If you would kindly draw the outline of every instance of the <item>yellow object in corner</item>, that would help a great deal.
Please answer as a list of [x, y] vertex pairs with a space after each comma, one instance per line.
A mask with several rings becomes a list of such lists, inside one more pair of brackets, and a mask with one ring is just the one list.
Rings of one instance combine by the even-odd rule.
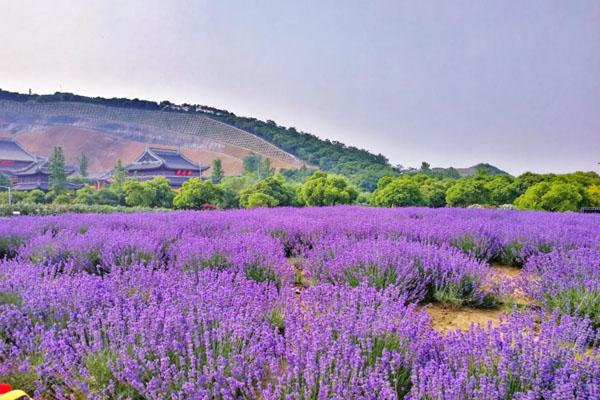
[[13, 390], [9, 392], [4, 394], [0, 394], [0, 400], [20, 400], [24, 399], [33, 400], [32, 398], [27, 395], [28, 394], [21, 390]]

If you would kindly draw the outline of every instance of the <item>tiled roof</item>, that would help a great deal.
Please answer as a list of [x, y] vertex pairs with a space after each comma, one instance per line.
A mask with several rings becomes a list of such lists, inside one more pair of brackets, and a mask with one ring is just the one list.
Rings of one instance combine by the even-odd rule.
[[[39, 173], [46, 175], [50, 174], [49, 168], [50, 164], [47, 159], [38, 159], [37, 161], [31, 164], [27, 167], [23, 169], [13, 172], [14, 175], [19, 176], [33, 175]], [[65, 166], [65, 170], [68, 176], [75, 172], [76, 168], [72, 166]]]
[[195, 163], [187, 158], [178, 150], [155, 148], [149, 148], [134, 162], [125, 166], [126, 169], [135, 171], [136, 170], [145, 170], [158, 168], [164, 165], [167, 169], [180, 170], [205, 171], [210, 167]]
[[17, 142], [12, 139], [0, 138], [0, 160], [23, 161], [27, 161], [32, 162], [36, 160], [36, 157], [32, 155], [20, 146]]

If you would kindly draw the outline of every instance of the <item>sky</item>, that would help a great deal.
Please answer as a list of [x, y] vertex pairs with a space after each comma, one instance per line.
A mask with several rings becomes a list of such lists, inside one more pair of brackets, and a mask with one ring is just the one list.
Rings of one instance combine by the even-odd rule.
[[424, 160], [435, 166], [464, 167], [486, 161], [514, 174], [530, 171], [539, 172], [599, 171], [600, 153], [600, 1], [569, 0], [403, 1], [360, 1], [346, 0], [260, 1], [72, 0], [0, 0], [0, 89], [36, 93], [70, 92], [88, 96], [123, 97], [208, 105], [287, 126], [386, 155], [394, 165], [417, 166]]

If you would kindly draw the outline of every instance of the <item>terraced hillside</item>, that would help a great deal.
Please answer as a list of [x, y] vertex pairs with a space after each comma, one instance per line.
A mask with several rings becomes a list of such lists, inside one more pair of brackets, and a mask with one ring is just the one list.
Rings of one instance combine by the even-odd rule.
[[[382, 154], [377, 154], [338, 142], [320, 138], [312, 134], [278, 125], [273, 121], [262, 121], [255, 118], [238, 116], [228, 111], [202, 105], [183, 104], [179, 105], [164, 101], [160, 103], [138, 99], [89, 97], [66, 93], [57, 93], [48, 95], [22, 94], [0, 90], [0, 134], [28, 135], [61, 129], [62, 135], [78, 136], [73, 130], [101, 133], [104, 139], [124, 140], [141, 144], [148, 143], [180, 146], [185, 150], [200, 152], [200, 159], [213, 159], [220, 155], [230, 156], [235, 171], [241, 171], [243, 157], [251, 151], [270, 158], [275, 168], [298, 168], [306, 164], [328, 172], [344, 175], [352, 180], [361, 190], [373, 191], [382, 176], [397, 175], [397, 171]], [[106, 164], [107, 160], [97, 160], [96, 164]], [[226, 173], [233, 174], [231, 167]], [[34, 144], [40, 140], [31, 140]]]
[[[49, 102], [0, 100], [0, 131], [16, 134], [23, 133], [77, 131], [83, 130], [131, 142], [171, 145], [175, 145], [190, 150], [202, 150], [216, 154], [222, 153], [231, 157], [242, 159], [244, 155], [251, 151], [272, 159], [278, 167], [294, 168], [303, 165], [300, 160], [263, 139], [242, 130], [199, 114], [115, 107], [79, 102]], [[71, 138], [60, 135], [53, 136], [57, 144], [71, 140], [77, 141], [75, 132]], [[87, 155], [93, 158], [103, 152]]]

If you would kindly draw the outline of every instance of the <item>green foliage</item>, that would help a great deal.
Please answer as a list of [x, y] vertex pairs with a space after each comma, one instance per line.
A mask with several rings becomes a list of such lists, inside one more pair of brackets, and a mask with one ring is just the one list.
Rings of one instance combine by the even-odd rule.
[[79, 159], [79, 172], [82, 177], [86, 177], [88, 174], [88, 169], [89, 161], [87, 157], [84, 153], [82, 153]]
[[[159, 211], [163, 211], [167, 209], [155, 209], [140, 207], [111, 206], [105, 205], [94, 205], [76, 204], [72, 203], [68, 204], [41, 204], [17, 203], [12, 206], [4, 205], [0, 205], [0, 216], [12, 216], [15, 211], [23, 215], [56, 215], [64, 213], [111, 213], [116, 212], [121, 213]], [[0, 239], [0, 258], [2, 258], [3, 250], [5, 242]]]
[[178, 209], [201, 209], [204, 205], [209, 204], [216, 205], [221, 201], [223, 194], [222, 189], [218, 186], [209, 181], [203, 181], [199, 178], [191, 178], [181, 186], [182, 187], [173, 200], [173, 205]]
[[286, 182], [282, 175], [276, 175], [265, 179], [239, 192], [240, 206], [245, 208], [260, 207], [291, 206], [296, 204], [296, 192], [294, 187]]
[[84, 360], [84, 364], [88, 374], [87, 383], [90, 394], [95, 395], [103, 395], [109, 386], [113, 386], [114, 393], [118, 393], [119, 397], [130, 399], [141, 400], [145, 398], [133, 387], [129, 384], [122, 381], [115, 376], [110, 366], [116, 361], [117, 357], [113, 351], [109, 350], [102, 350], [87, 354]]
[[288, 182], [299, 183], [303, 183], [311, 177], [317, 170], [313, 168], [308, 168], [304, 166], [298, 169], [282, 169], [278, 172], [285, 177]]
[[583, 196], [579, 192], [583, 189], [573, 184], [563, 183], [556, 181], [555, 183], [541, 182], [534, 185], [528, 188], [525, 193], [515, 200], [515, 205], [521, 209], [545, 210], [550, 211], [577, 211], [582, 205]]
[[216, 184], [220, 183], [224, 176], [224, 172], [221, 159], [216, 159], [212, 161], [212, 172], [211, 179], [214, 184]]
[[52, 202], [54, 204], [63, 205], [70, 204], [71, 202], [71, 196], [67, 192], [63, 192], [56, 195]]
[[96, 204], [96, 189], [88, 185], [76, 191], [76, 196], [74, 202], [78, 204], [84, 204], [91, 205]]
[[364, 205], [366, 206], [371, 204], [371, 199], [372, 201], [373, 194], [369, 192], [359, 192], [356, 201], [357, 204]]
[[246, 175], [234, 177], [224, 177], [219, 186], [223, 193], [220, 204], [221, 208], [225, 209], [236, 208], [240, 208], [239, 199], [239, 193], [256, 183], [254, 175], [246, 174]]
[[275, 207], [279, 205], [278, 201], [273, 197], [267, 194], [260, 192], [254, 192], [244, 197], [244, 202], [242, 206], [245, 208], [270, 207]]
[[124, 197], [116, 192], [112, 187], [104, 188], [97, 191], [95, 195], [95, 204], [104, 205], [111, 205], [113, 206], [124, 205]]
[[0, 173], [0, 191], [6, 191], [8, 190], [7, 187], [12, 187], [12, 183], [10, 179], [5, 173], [1, 172]]
[[124, 195], [125, 191], [125, 184], [127, 181], [127, 170], [123, 166], [121, 160], [119, 159], [116, 164], [114, 170], [111, 187], [116, 193], [120, 195]]
[[579, 192], [579, 188], [573, 184], [559, 183], [555, 183], [550, 188], [541, 198], [541, 205], [544, 210], [553, 211], [576, 211], [580, 208], [583, 197]]
[[519, 209], [541, 210], [542, 208], [541, 199], [544, 194], [548, 192], [551, 186], [548, 182], [539, 182], [531, 186], [520, 196], [515, 200], [515, 204]]
[[354, 203], [358, 195], [357, 190], [352, 187], [344, 177], [331, 175], [321, 172], [317, 172], [299, 189], [299, 201], [309, 206], [322, 206], [342, 204], [350, 204]]
[[435, 179], [428, 179], [422, 183], [419, 188], [425, 200], [425, 204], [430, 207], [438, 208], [439, 207], [444, 207], [446, 204], [446, 191], [447, 189], [443, 182]]
[[592, 185], [587, 188], [586, 189], [586, 195], [588, 199], [589, 203], [589, 206], [594, 207], [600, 207], [600, 185]]
[[485, 183], [485, 188], [489, 195], [488, 199], [490, 204], [498, 206], [505, 204], [512, 204], [518, 195], [518, 188], [513, 177], [502, 174], [496, 176]]
[[600, 291], [589, 291], [581, 286], [576, 288], [568, 289], [557, 294], [546, 296], [546, 305], [550, 310], [559, 309], [563, 313], [581, 317], [586, 317], [590, 319], [595, 328], [600, 328]]
[[27, 194], [24, 200], [26, 202], [34, 204], [41, 204], [45, 202], [45, 196], [44, 192], [38, 189], [36, 189], [27, 193]]
[[488, 308], [497, 306], [498, 302], [496, 298], [493, 294], [487, 294], [480, 299], [477, 295], [475, 288], [476, 286], [474, 279], [466, 274], [458, 283], [449, 283], [443, 286], [435, 288], [433, 294], [433, 299], [447, 306], [458, 307], [465, 305]]
[[282, 313], [279, 309], [273, 309], [269, 314], [269, 322], [272, 326], [276, 328], [279, 333], [283, 335], [285, 332], [285, 319]]
[[58, 193], [64, 192], [66, 189], [67, 177], [67, 173], [65, 169], [65, 159], [63, 151], [60, 146], [55, 146], [50, 161], [49, 172], [50, 170], [50, 189]]
[[271, 161], [269, 158], [263, 159], [260, 155], [250, 152], [243, 160], [244, 173], [248, 174], [252, 174], [256, 176], [260, 180], [270, 176], [275, 172], [271, 166]]
[[409, 206], [426, 205], [426, 200], [417, 183], [410, 176], [403, 176], [391, 180], [388, 178], [384, 178], [381, 182], [381, 187], [378, 187], [373, 194], [371, 204], [382, 207], [398, 207]]
[[323, 140], [313, 135], [298, 131], [294, 128], [287, 128], [279, 126], [273, 121], [261, 121], [253, 118], [239, 117], [229, 112], [208, 107], [200, 107], [209, 116], [254, 134], [266, 140], [324, 171], [343, 175], [351, 178], [352, 182], [358, 185], [362, 190], [371, 191], [375, 189], [378, 180], [385, 175], [397, 175], [398, 173], [389, 163], [386, 157], [380, 154], [376, 155], [364, 150], [334, 141]]
[[274, 284], [279, 288], [281, 284], [280, 280], [275, 273], [270, 267], [257, 264], [252, 264], [244, 267], [245, 277], [260, 283], [265, 282], [270, 282]]
[[133, 180], [129, 180], [124, 184], [125, 202], [128, 206], [155, 207], [168, 208], [172, 207], [173, 201], [175, 195], [171, 188], [168, 180], [163, 177], [157, 177], [151, 180], [140, 182]]
[[448, 206], [457, 207], [466, 207], [475, 204], [489, 204], [489, 191], [486, 186], [486, 178], [473, 177], [475, 178], [464, 178], [456, 181], [456, 183], [449, 188], [446, 193], [446, 201]]

